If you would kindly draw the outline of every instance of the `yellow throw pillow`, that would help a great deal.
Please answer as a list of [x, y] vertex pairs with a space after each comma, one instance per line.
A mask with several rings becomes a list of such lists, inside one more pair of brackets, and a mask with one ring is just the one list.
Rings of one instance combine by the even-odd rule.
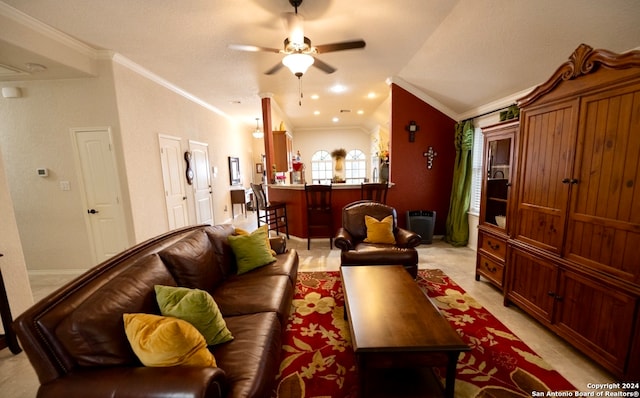
[[277, 260], [266, 243], [267, 230], [266, 226], [257, 229], [249, 235], [232, 235], [228, 237], [228, 241], [235, 256], [238, 270], [237, 273], [242, 274], [250, 271], [254, 269], [268, 264]]
[[149, 314], [123, 314], [126, 335], [135, 354], [144, 365], [151, 367], [190, 366], [217, 366], [213, 354], [208, 350], [205, 339], [197, 329], [189, 323], [180, 319]]
[[[257, 229], [254, 233], [259, 230], [264, 230], [266, 238], [266, 246], [270, 252], [274, 257], [278, 254], [273, 250], [271, 248], [271, 244], [269, 238], [268, 226], [265, 224]], [[241, 236], [245, 236], [250, 235], [252, 234], [245, 230], [240, 228], [236, 228], [235, 231], [235, 235]]]
[[371, 216], [365, 215], [365, 223], [367, 231], [367, 236], [364, 241], [368, 243], [394, 244], [396, 243], [393, 231], [393, 216], [390, 215], [381, 220], [378, 220]]

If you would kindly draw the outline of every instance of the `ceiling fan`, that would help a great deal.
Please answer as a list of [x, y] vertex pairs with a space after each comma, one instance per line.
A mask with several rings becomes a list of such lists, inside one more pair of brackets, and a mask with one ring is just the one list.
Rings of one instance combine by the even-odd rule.
[[307, 70], [312, 65], [329, 74], [335, 72], [335, 68], [313, 56], [313, 55], [331, 52], [364, 48], [366, 44], [364, 40], [357, 40], [312, 46], [311, 41], [308, 37], [304, 36], [303, 17], [298, 14], [298, 7], [302, 4], [303, 0], [289, 0], [289, 3], [295, 8], [295, 13], [286, 13], [288, 32], [288, 36], [284, 41], [284, 47], [280, 50], [272, 48], [249, 45], [233, 44], [229, 44], [229, 48], [235, 50], [254, 52], [268, 52], [286, 54], [281, 63], [279, 63], [265, 72], [266, 76], [276, 73], [284, 66], [288, 67], [294, 75], [300, 78]]

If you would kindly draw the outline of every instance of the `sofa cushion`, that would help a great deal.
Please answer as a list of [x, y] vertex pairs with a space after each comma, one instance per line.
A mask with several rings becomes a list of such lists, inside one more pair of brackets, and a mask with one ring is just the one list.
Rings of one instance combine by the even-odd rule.
[[[288, 317], [290, 310], [291, 299], [293, 295], [293, 287], [289, 282], [289, 277], [282, 275], [261, 276], [256, 274], [252, 271], [245, 274], [231, 277], [211, 294], [218, 305], [226, 320], [230, 316], [242, 315], [263, 312], [276, 312], [284, 324]], [[237, 337], [236, 332], [227, 321], [228, 328], [233, 331], [234, 337]]]
[[367, 235], [363, 242], [371, 243], [394, 244], [396, 243], [393, 231], [393, 218], [391, 215], [379, 220], [366, 214], [364, 217], [367, 231]]
[[142, 363], [146, 366], [157, 367], [163, 367], [183, 365], [188, 366], [217, 366], [213, 354], [209, 351], [204, 337], [195, 327], [188, 322], [174, 317], [167, 317], [149, 314], [123, 314], [125, 332], [133, 350]]
[[216, 264], [223, 274], [226, 277], [237, 274], [237, 268], [234, 254], [228, 242], [228, 236], [235, 234], [235, 227], [230, 224], [223, 224], [219, 225], [209, 226], [204, 229], [214, 248], [215, 258]]
[[207, 291], [211, 291], [224, 280], [224, 275], [216, 264], [213, 246], [207, 234], [204, 231], [200, 230], [191, 234], [158, 253], [167, 266], [177, 282], [179, 286], [191, 288], [195, 288]]
[[262, 227], [257, 229], [250, 234], [246, 235], [237, 235], [228, 237], [229, 243], [234, 253], [238, 270], [238, 274], [242, 274], [275, 261], [276, 261], [268, 242], [268, 230], [266, 224]]
[[155, 285], [156, 298], [162, 315], [175, 317], [188, 322], [196, 328], [204, 337], [208, 345], [220, 344], [232, 340], [233, 336], [227, 327], [216, 303], [208, 292], [198, 289], [192, 289], [181, 287]]
[[276, 255], [276, 261], [266, 266], [260, 267], [253, 270], [249, 273], [243, 274], [243, 276], [248, 276], [262, 278], [268, 276], [281, 275], [288, 276], [292, 286], [295, 286], [299, 263], [299, 258], [295, 249], [290, 249], [285, 253]]
[[160, 314], [155, 297], [154, 284], [175, 285], [175, 281], [159, 257], [153, 254], [141, 258], [127, 270], [102, 286], [90, 296], [56, 327], [56, 335], [65, 348], [75, 359], [78, 364], [84, 366], [126, 365], [139, 363], [131, 348], [124, 331], [122, 314], [131, 312]]
[[220, 367], [225, 370], [229, 386], [226, 397], [269, 397], [279, 368], [281, 353], [281, 347], [282, 330], [277, 315], [273, 312], [263, 312], [248, 315], [236, 316], [226, 318], [229, 328], [234, 331], [234, 340], [226, 344], [215, 346], [212, 350]]

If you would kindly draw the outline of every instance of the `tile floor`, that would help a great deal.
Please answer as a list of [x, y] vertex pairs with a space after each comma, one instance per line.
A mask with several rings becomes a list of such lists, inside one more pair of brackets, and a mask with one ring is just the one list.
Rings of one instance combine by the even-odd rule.
[[[438, 268], [442, 270], [484, 306], [575, 386], [578, 390], [587, 391], [587, 383], [605, 383], [615, 381], [614, 377], [590, 360], [565, 343], [514, 306], [504, 307], [501, 293], [483, 279], [479, 282], [474, 280], [475, 252], [467, 248], [455, 248], [435, 238], [433, 244], [419, 246], [419, 268]], [[14, 356], [8, 349], [0, 350], [0, 396], [15, 398], [28, 398], [35, 397], [38, 386], [38, 380], [24, 353]], [[293, 237], [288, 242], [288, 247], [296, 249], [300, 256], [300, 271], [338, 271], [340, 262], [340, 252], [336, 249], [330, 250], [328, 239], [319, 239], [311, 241], [311, 250], [306, 249], [307, 241]], [[63, 275], [31, 273], [30, 279], [35, 301], [40, 300], [53, 290], [75, 276], [70, 274]], [[252, 231], [255, 227], [255, 215], [248, 211], [248, 218], [239, 215], [234, 223], [238, 226]]]

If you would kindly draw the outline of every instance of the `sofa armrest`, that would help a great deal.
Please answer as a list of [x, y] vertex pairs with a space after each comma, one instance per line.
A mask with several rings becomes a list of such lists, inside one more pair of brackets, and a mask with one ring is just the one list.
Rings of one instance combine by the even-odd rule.
[[287, 247], [285, 238], [282, 236], [278, 236], [274, 237], [269, 237], [271, 249], [275, 251], [277, 255], [278, 254], [281, 254], [286, 252], [287, 251]]
[[41, 385], [38, 394], [39, 398], [54, 397], [85, 397], [89, 396], [93, 398], [146, 397], [169, 397], [167, 396], [221, 398], [225, 395], [226, 376], [223, 369], [215, 367], [176, 367], [119, 367], [82, 370], [72, 372], [47, 384]]
[[401, 247], [410, 248], [416, 247], [421, 243], [422, 237], [418, 234], [412, 231], [406, 230], [407, 229], [398, 228], [396, 235], [396, 244]]
[[343, 251], [354, 250], [355, 246], [352, 237], [348, 231], [341, 227], [338, 231], [334, 239], [334, 245]]

